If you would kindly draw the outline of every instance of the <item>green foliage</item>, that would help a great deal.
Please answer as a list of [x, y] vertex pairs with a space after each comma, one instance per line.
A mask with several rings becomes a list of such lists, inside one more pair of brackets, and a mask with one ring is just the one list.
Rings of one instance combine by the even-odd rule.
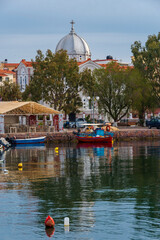
[[144, 48], [141, 44], [141, 42], [136, 41], [131, 47], [131, 48], [133, 55], [133, 61], [134, 67], [140, 71], [143, 77], [150, 81], [152, 89], [157, 98], [157, 103], [159, 103], [160, 99], [160, 33], [157, 34], [159, 35], [152, 35], [148, 36], [148, 40], [146, 42]]
[[82, 89], [83, 93], [89, 96], [93, 96], [94, 92], [95, 92], [96, 84], [95, 78], [90, 69], [86, 69], [82, 72], [81, 73], [80, 75], [81, 79], [81, 83], [80, 81], [81, 87], [81, 91]]
[[21, 100], [22, 96], [22, 94], [21, 94], [19, 86], [15, 83], [4, 82], [3, 84], [4, 85], [0, 87], [0, 95], [2, 99], [2, 101], [10, 101]]
[[79, 96], [79, 92], [78, 90], [80, 82], [79, 71], [78, 65], [75, 59], [69, 59], [67, 52], [62, 50], [54, 54], [51, 50], [47, 50], [45, 57], [39, 49], [37, 55], [34, 62], [33, 61], [34, 73], [33, 78], [32, 78], [28, 87], [23, 95], [26, 98], [30, 98], [35, 101], [43, 100], [51, 105], [55, 109], [61, 111], [63, 110], [67, 115], [71, 112], [77, 112], [79, 107], [82, 105], [81, 100]]
[[129, 86], [129, 82], [128, 77], [130, 72], [129, 70], [125, 70], [122, 68], [116, 63], [112, 62], [113, 63], [109, 63], [106, 69], [96, 69], [93, 74], [96, 81], [95, 94], [100, 97], [99, 102], [99, 106], [101, 110], [105, 113], [107, 113], [113, 118], [115, 122], [119, 121], [122, 117], [126, 115], [130, 107], [132, 102], [131, 95], [131, 89], [127, 86]]
[[129, 76], [129, 83], [128, 87], [131, 89], [132, 95], [132, 110], [135, 110], [138, 114], [142, 124], [143, 125], [145, 117], [145, 113], [147, 110], [152, 108], [152, 109], [156, 106], [155, 103], [155, 96], [153, 93], [153, 89], [150, 81], [144, 77], [140, 71], [136, 69], [132, 69], [131, 72], [131, 74]]

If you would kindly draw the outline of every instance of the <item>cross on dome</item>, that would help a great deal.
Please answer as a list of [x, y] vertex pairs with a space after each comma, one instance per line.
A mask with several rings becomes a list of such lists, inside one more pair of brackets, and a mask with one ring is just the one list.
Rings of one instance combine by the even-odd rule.
[[72, 26], [71, 28], [71, 32], [74, 32], [74, 26], [73, 26], [75, 23], [73, 20], [70, 22]]

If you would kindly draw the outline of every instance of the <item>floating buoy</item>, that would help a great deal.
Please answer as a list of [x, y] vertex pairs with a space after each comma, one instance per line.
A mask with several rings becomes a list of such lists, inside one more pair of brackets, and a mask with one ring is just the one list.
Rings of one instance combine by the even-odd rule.
[[66, 217], [64, 219], [64, 226], [68, 226], [67, 227], [69, 226], [69, 219], [70, 218]]
[[59, 148], [57, 146], [55, 149], [55, 153], [58, 154], [59, 154]]
[[57, 146], [55, 149], [55, 152], [58, 152], [59, 150], [59, 148]]
[[18, 168], [22, 168], [23, 166], [22, 162], [21, 164], [20, 162], [18, 165]]
[[55, 223], [52, 217], [48, 216], [45, 221], [45, 226], [50, 228], [54, 228], [55, 224]]

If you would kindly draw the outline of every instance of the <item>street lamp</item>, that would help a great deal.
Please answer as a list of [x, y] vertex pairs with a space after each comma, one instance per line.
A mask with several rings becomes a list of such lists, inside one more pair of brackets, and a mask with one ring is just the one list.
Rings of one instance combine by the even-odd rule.
[[92, 104], [92, 108], [93, 116], [92, 114], [93, 124], [95, 122], [94, 119], [94, 102], [99, 100], [99, 96], [94, 97], [96, 96], [90, 97], [89, 95], [87, 98], [89, 101], [91, 99]]

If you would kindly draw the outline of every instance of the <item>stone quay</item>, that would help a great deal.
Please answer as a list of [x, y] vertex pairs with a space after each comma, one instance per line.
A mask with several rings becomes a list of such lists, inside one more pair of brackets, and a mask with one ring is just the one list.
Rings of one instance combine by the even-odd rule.
[[[136, 127], [134, 128], [128, 127], [124, 128], [121, 128], [117, 131], [114, 132], [114, 138], [113, 136], [114, 141], [130, 141], [143, 140], [160, 139], [160, 129], [150, 129], [143, 127]], [[73, 135], [73, 131], [76, 131], [72, 129], [67, 130], [66, 129], [62, 132], [38, 132], [24, 133], [4, 134], [0, 134], [0, 137], [15, 137], [19, 139], [20, 138], [26, 138], [35, 137], [46, 136], [46, 142], [49, 143], [53, 143], [51, 142], [57, 143], [75, 142], [77, 141], [74, 134]]]

